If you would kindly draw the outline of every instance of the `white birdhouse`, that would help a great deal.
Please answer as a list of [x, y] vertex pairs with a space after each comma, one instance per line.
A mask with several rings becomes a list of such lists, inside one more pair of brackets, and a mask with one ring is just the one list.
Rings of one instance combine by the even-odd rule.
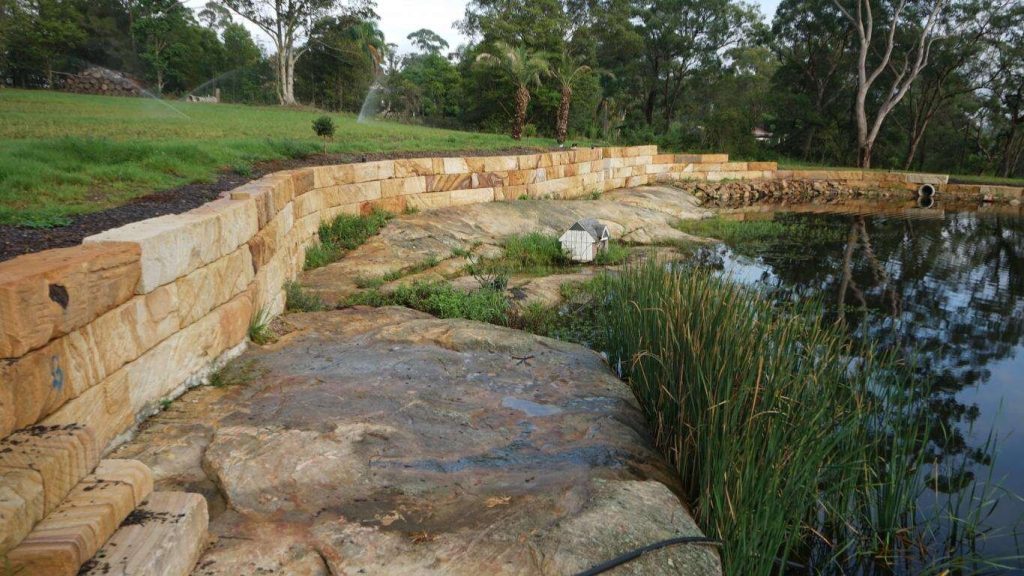
[[577, 221], [559, 238], [562, 248], [574, 261], [583, 262], [592, 262], [599, 252], [607, 249], [609, 240], [609, 233], [607, 227], [595, 219], [590, 218]]

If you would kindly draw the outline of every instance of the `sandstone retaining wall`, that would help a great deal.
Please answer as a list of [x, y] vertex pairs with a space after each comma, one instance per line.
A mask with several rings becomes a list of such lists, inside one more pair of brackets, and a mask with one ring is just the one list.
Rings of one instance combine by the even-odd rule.
[[221, 198], [189, 212], [148, 219], [86, 238], [81, 246], [29, 254], [0, 264], [0, 438], [32, 424], [82, 424], [94, 430], [100, 446], [107, 446], [159, 406], [161, 400], [203, 380], [217, 363], [244, 348], [250, 318], [260, 310], [276, 315], [285, 309], [284, 283], [301, 272], [306, 248], [316, 241], [319, 225], [341, 214], [364, 214], [376, 208], [397, 212], [521, 198], [574, 198], [612, 189], [685, 179], [717, 180], [824, 177], [858, 183], [875, 178], [904, 187], [942, 177], [862, 172], [830, 173], [776, 171], [775, 163], [730, 162], [726, 155], [659, 155], [655, 146], [634, 147], [580, 149], [516, 156], [405, 159], [299, 169], [272, 174], [223, 194]]

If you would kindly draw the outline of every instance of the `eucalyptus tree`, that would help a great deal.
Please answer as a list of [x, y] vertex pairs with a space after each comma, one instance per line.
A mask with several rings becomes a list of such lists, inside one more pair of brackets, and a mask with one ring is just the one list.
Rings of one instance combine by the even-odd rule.
[[515, 88], [514, 99], [514, 113], [511, 135], [514, 140], [521, 139], [531, 95], [529, 86], [540, 86], [542, 76], [550, 71], [550, 64], [544, 55], [521, 46], [512, 46], [504, 42], [494, 42], [493, 51], [479, 54], [476, 59], [477, 64], [491, 67], [499, 74], [510, 80]]
[[[832, 0], [853, 29], [856, 48], [856, 81], [853, 113], [855, 118], [859, 167], [870, 168], [873, 148], [887, 118], [900, 102], [928, 64], [932, 46], [939, 36], [943, 13], [948, 7], [948, 0]], [[880, 89], [874, 90], [880, 79], [883, 83]]]
[[372, 0], [221, 0], [222, 4], [266, 33], [272, 40], [276, 49], [275, 60], [277, 76], [277, 95], [281, 105], [296, 105], [294, 91], [295, 63], [309, 47], [309, 43], [302, 44], [311, 29], [320, 19], [331, 14], [369, 16], [375, 4]]

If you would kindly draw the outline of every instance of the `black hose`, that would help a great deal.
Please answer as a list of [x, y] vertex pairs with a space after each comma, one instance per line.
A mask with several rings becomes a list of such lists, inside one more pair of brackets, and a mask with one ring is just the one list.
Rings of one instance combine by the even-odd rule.
[[696, 544], [719, 545], [723, 544], [720, 540], [701, 536], [684, 536], [664, 540], [630, 551], [577, 574], [574, 576], [594, 576], [601, 574], [621, 565], [636, 559], [646, 553], [670, 546], [680, 544]]

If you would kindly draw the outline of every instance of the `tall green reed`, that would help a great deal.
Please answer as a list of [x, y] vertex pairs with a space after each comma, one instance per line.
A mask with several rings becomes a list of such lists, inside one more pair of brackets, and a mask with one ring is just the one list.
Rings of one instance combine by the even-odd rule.
[[941, 565], [944, 558], [934, 556], [927, 537], [935, 528], [915, 504], [925, 489], [926, 447], [931, 425], [921, 409], [926, 390], [912, 377], [913, 371], [896, 353], [879, 352], [871, 342], [853, 340], [842, 326], [826, 322], [816, 303], [780, 303], [751, 289], [699, 270], [673, 270], [651, 263], [602, 279], [598, 290], [600, 345], [632, 388], [653, 429], [657, 444], [665, 450], [680, 476], [697, 521], [706, 532], [723, 540], [722, 556], [726, 574], [767, 575], [794, 569], [816, 573], [885, 573], [906, 561], [921, 569]]

